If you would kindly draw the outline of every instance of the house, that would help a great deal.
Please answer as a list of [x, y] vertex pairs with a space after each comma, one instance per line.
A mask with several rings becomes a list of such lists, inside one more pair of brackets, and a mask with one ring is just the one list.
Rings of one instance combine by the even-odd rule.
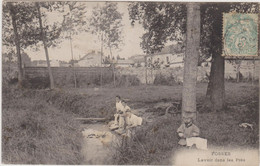
[[131, 57], [127, 59], [134, 61], [134, 66], [137, 67], [145, 67], [145, 55], [133, 55], [135, 56], [131, 56]]
[[75, 63], [76, 66], [85, 67], [100, 67], [101, 65], [101, 60], [103, 65], [103, 63], [105, 58], [106, 57], [102, 57], [102, 61], [101, 58], [101, 52], [93, 50], [94, 51], [92, 51], [84, 56], [80, 59], [79, 59], [77, 63]]
[[46, 60], [34, 60], [33, 62], [32, 60], [31, 66], [40, 67], [47, 67], [47, 63]]
[[152, 66], [160, 68], [161, 66], [162, 68], [169, 67], [183, 67], [184, 65], [184, 48], [179, 44], [174, 44], [176, 45], [165, 46], [167, 47], [163, 48], [161, 52], [150, 55], [145, 56], [145, 60], [147, 64], [148, 68]]
[[58, 60], [50, 60], [50, 66], [53, 67], [60, 67], [60, 61]]
[[60, 67], [69, 67], [71, 65], [69, 63], [64, 61], [60, 61]]
[[132, 67], [134, 65], [134, 61], [130, 59], [125, 59], [127, 60], [123, 59], [118, 59], [118, 61], [117, 59], [115, 63], [116, 65], [114, 66], [119, 67]]

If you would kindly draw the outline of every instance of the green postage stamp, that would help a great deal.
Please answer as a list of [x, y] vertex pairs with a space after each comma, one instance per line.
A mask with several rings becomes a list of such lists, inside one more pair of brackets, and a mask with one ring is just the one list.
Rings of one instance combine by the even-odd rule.
[[230, 13], [223, 13], [223, 56], [257, 56], [258, 54], [258, 15], [256, 14], [252, 14]]

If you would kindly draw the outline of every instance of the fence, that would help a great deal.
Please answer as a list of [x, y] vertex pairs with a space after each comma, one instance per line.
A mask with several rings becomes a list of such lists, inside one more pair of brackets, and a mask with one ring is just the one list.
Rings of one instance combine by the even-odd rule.
[[[99, 85], [102, 83], [105, 84], [111, 83], [113, 80], [113, 72], [112, 68], [106, 67], [101, 68], [97, 67], [74, 67], [76, 68], [68, 67], [51, 67], [56, 87], [74, 87], [74, 72], [76, 79], [77, 87], [84, 87], [92, 85]], [[46, 67], [25, 67], [24, 69], [24, 73], [25, 77], [27, 80], [31, 80], [39, 78], [44, 78], [48, 79], [49, 74], [48, 73], [48, 68]], [[102, 74], [102, 78], [103, 78], [101, 83], [101, 74]]]
[[[183, 82], [183, 67], [167, 68], [154, 69], [143, 67], [138, 67], [116, 68], [113, 73], [113, 68], [109, 67], [74, 67], [76, 68], [68, 67], [52, 67], [53, 75], [56, 87], [74, 87], [74, 72], [75, 74], [77, 87], [98, 86], [108, 84], [113, 84], [115, 78], [116, 86], [127, 85], [138, 85], [139, 83], [146, 84], [161, 84], [160, 82], [166, 85], [170, 85], [173, 83], [178, 83]], [[48, 67], [24, 67], [24, 73], [26, 80], [35, 80], [34, 83], [35, 84], [39, 83], [39, 80], [45, 81], [48, 83]], [[243, 77], [243, 79], [250, 80], [258, 80], [259, 71], [259, 62], [255, 65], [251, 65], [254, 63], [244, 64], [241, 67], [240, 73]], [[210, 66], [204, 67], [199, 66], [197, 74], [197, 81], [207, 81], [208, 77], [210, 73]], [[236, 71], [233, 65], [226, 63], [225, 66], [225, 79], [236, 79]], [[38, 79], [43, 78], [45, 79]]]

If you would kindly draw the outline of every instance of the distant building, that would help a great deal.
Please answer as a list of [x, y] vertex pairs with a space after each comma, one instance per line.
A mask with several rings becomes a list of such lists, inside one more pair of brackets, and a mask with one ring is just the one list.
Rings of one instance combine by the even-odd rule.
[[47, 64], [46, 60], [35, 60], [31, 62], [31, 66], [38, 67], [47, 67]]
[[71, 65], [69, 63], [64, 61], [60, 61], [60, 67], [69, 67]]
[[31, 64], [31, 58], [27, 55], [29, 54], [23, 53], [21, 54], [22, 64], [24, 66], [30, 66]]
[[118, 59], [117, 61], [116, 59], [115, 65], [116, 63], [116, 67], [132, 67], [134, 65], [134, 61], [130, 59], [124, 60], [126, 59]]
[[[84, 56], [80, 59], [79, 59], [77, 63], [75, 63], [75, 67], [77, 64], [77, 66], [84, 67], [100, 67], [101, 65], [101, 52], [97, 51], [93, 51], [89, 53]], [[102, 61], [104, 61], [104, 58], [106, 57], [102, 57]]]
[[58, 60], [50, 60], [50, 66], [53, 67], [60, 67], [60, 61]]
[[164, 68], [165, 67], [183, 67], [184, 65], [184, 48], [179, 44], [174, 45], [166, 46], [167, 47], [163, 48], [161, 52], [150, 55], [145, 56], [145, 60], [148, 67], [154, 66], [155, 67], [160, 67]]
[[[27, 66], [40, 67], [47, 67], [47, 61], [45, 60], [35, 60], [31, 62], [29, 66], [28, 64]], [[67, 62], [62, 62], [59, 60], [50, 60], [50, 66], [53, 67], [59, 67], [63, 66], [66, 67], [65, 63]]]
[[134, 61], [134, 66], [137, 67], [145, 67], [145, 55], [136, 55], [132, 56], [128, 59]]

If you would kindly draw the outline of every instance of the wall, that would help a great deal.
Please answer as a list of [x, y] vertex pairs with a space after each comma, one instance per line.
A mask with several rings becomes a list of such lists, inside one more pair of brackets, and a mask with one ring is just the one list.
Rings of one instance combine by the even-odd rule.
[[[75, 67], [74, 72], [72, 67], [52, 67], [53, 74], [56, 86], [61, 87], [74, 87], [74, 77], [73, 72], [75, 73], [77, 80], [78, 87], [83, 87], [91, 85], [100, 85], [101, 73], [102, 68], [102, 84], [107, 84], [113, 82], [113, 69], [108, 67], [102, 67], [104, 68], [96, 67]], [[142, 83], [153, 84], [156, 75], [162, 75], [166, 77], [173, 77], [175, 82], [183, 82], [183, 67], [178, 67], [172, 68], [172, 67], [157, 69], [151, 69], [143, 67], [128, 67], [126, 68], [116, 68], [115, 73], [118, 78], [121, 76], [126, 75], [136, 76], [140, 81]], [[246, 61], [241, 66], [241, 70], [240, 70], [245, 80], [249, 77], [248, 81], [253, 75], [255, 80], [258, 79], [259, 73], [260, 68], [259, 61], [256, 61], [255, 68], [253, 64]], [[47, 67], [26, 67], [24, 71], [26, 78], [31, 79], [37, 77], [48, 77], [48, 72]], [[198, 67], [198, 72], [197, 81], [207, 81], [210, 73], [210, 65], [207, 67]], [[236, 79], [236, 72], [234, 66], [226, 62], [225, 67], [225, 79], [231, 79], [229, 78]]]
[[[78, 87], [85, 87], [91, 85], [100, 85], [101, 81], [100, 82], [101, 76], [101, 69], [103, 78], [102, 83], [105, 84], [112, 81], [113, 79], [113, 72], [111, 68], [102, 68], [102, 69], [98, 67], [75, 67], [73, 71], [73, 67], [52, 67], [52, 70], [55, 83], [56, 87], [74, 87], [74, 72], [75, 72], [76, 79], [77, 81]], [[37, 77], [44, 77], [48, 78], [48, 71], [47, 67], [26, 67], [24, 71], [26, 79], [33, 79]]]

